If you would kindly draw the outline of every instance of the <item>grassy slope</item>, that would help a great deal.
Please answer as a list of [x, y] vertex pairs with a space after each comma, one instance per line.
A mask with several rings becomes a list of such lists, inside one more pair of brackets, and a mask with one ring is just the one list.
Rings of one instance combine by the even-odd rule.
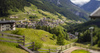
[[[41, 30], [31, 29], [27, 29], [21, 28], [19, 29], [23, 31], [22, 34], [26, 36], [26, 43], [34, 41], [38, 41], [42, 43], [43, 43], [43, 47], [41, 48], [56, 48], [60, 46], [56, 45], [56, 40], [52, 40], [50, 39], [52, 36], [53, 35], [48, 32]], [[8, 17], [1, 17], [0, 19], [5, 18], [9, 20], [23, 20], [24, 18], [28, 18], [29, 20], [29, 16], [31, 15], [34, 14], [35, 14], [39, 17], [35, 19], [39, 19], [45, 17], [50, 17], [55, 19], [59, 19], [58, 16], [58, 15], [62, 15], [61, 14], [55, 15], [49, 12], [38, 9], [37, 8], [36, 6], [32, 5], [29, 7], [25, 7], [25, 12], [25, 13], [19, 10], [18, 12], [12, 12], [10, 9], [9, 11], [11, 15], [14, 15], [20, 17], [16, 19], [11, 19], [9, 18], [10, 14]], [[17, 44], [10, 43], [0, 42], [0, 52], [3, 53], [8, 53], [6, 52], [12, 53], [10, 52], [15, 53], [24, 53], [26, 52], [18, 48], [15, 47], [19, 45]], [[45, 16], [38, 12], [39, 11], [43, 13], [44, 14], [48, 16]], [[65, 40], [66, 44], [70, 43], [70, 42]], [[63, 16], [61, 17], [65, 20], [67, 19]], [[26, 12], [30, 12], [30, 15], [29, 15], [26, 13]], [[9, 33], [11, 33], [11, 31], [6, 31]], [[69, 21], [68, 19], [67, 21]], [[33, 11], [34, 10], [36, 11]], [[49, 37], [46, 37], [47, 36]], [[11, 50], [13, 51], [10, 51]]]
[[[42, 30], [30, 29], [21, 28], [17, 28], [17, 30], [21, 30], [22, 31], [22, 35], [25, 35], [25, 38], [26, 42], [25, 40], [26, 43], [33, 42], [33, 41], [36, 42], [41, 42], [43, 44], [42, 48], [56, 48], [60, 46], [58, 45], [56, 45], [56, 40], [49, 39], [52, 38], [53, 35], [48, 32]], [[0, 43], [0, 52], [3, 53], [27, 53], [27, 52], [19, 48], [17, 48], [18, 44], [13, 43], [1, 42]], [[66, 40], [65, 41], [66, 46], [67, 44], [72, 43]], [[5, 31], [3, 32], [9, 33], [13, 32], [11, 31]], [[9, 48], [9, 49], [8, 50], [8, 48]]]
[[[36, 15], [39, 17], [37, 19], [43, 18], [43, 17], [50, 17], [55, 19], [60, 19], [58, 18], [58, 15], [62, 15], [58, 13], [58, 15], [55, 15], [51, 13], [46, 11], [43, 11], [43, 10], [37, 8], [36, 6], [34, 5], [32, 3], [30, 7], [27, 7], [25, 6], [24, 9], [26, 10], [23, 12], [22, 11], [18, 10], [18, 12], [13, 12], [10, 10], [8, 12], [10, 12], [10, 15], [8, 17], [0, 17], [0, 19], [3, 19], [4, 18], [8, 20], [23, 20], [24, 18], [28, 18], [28, 20], [30, 15], [35, 14]], [[19, 18], [14, 18], [12, 19], [12, 18], [9, 18], [11, 15], [18, 16]], [[62, 16], [63, 20], [66, 20], [66, 17]], [[43, 14], [39, 13], [38, 11], [42, 12]], [[30, 12], [30, 14], [27, 14], [27, 12]], [[44, 16], [43, 14], [45, 14]], [[45, 15], [47, 15], [45, 16]], [[68, 19], [67, 20], [68, 20]]]
[[76, 50], [71, 53], [91, 53], [85, 50]]
[[[37, 41], [43, 43], [43, 47], [49, 48], [47, 47], [55, 48], [59, 46], [57, 45], [56, 44], [56, 40], [53, 40], [51, 39], [53, 35], [48, 32], [42, 30], [30, 29], [22, 28], [18, 28], [18, 30], [22, 30], [22, 34], [26, 36], [26, 43], [34, 41], [34, 42]], [[67, 44], [71, 42], [66, 41], [66, 45]], [[48, 47], [48, 45], [49, 45], [49, 46]]]
[[10, 43], [0, 42], [0, 53], [29, 53], [25, 51], [25, 50], [17, 48], [16, 45], [17, 44]]

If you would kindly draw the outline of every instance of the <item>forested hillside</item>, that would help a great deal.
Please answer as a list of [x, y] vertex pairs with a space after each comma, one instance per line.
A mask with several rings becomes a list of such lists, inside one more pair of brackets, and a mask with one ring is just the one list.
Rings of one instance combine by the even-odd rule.
[[[42, 10], [50, 12], [56, 15], [59, 15], [56, 13], [59, 13], [71, 20], [75, 20], [78, 21], [79, 20], [84, 21], [88, 20], [88, 13], [87, 13], [79, 8], [75, 6], [69, 1], [61, 0], [60, 1], [56, 0], [54, 1], [50, 0], [52, 1], [46, 0], [0, 0], [0, 5], [1, 3], [0, 8], [0, 16], [6, 16], [10, 14], [11, 13], [7, 11], [10, 10], [12, 10], [14, 12], [18, 12], [18, 10], [20, 10], [24, 12], [24, 7], [27, 6], [32, 6], [29, 4], [33, 4], [37, 6], [37, 8], [41, 9]], [[60, 3], [58, 5], [57, 1], [58, 2]]]
[[87, 43], [87, 41], [89, 45], [91, 41], [91, 39], [89, 27], [94, 27], [93, 34], [93, 45], [98, 46], [100, 47], [100, 19], [95, 19], [97, 20], [93, 20], [83, 23], [84, 24], [75, 25], [73, 26], [72, 24], [73, 27], [67, 31], [75, 33], [73, 32], [79, 32], [79, 37], [78, 42], [83, 43]]
[[26, 0], [0, 0], [0, 16], [7, 16], [9, 14], [8, 10], [11, 10], [15, 12], [18, 12], [18, 9], [24, 11], [24, 6], [30, 6], [30, 2], [29, 4]]
[[[88, 20], [88, 13], [87, 13], [79, 8], [73, 5], [72, 4], [70, 1], [71, 0], [65, 1], [67, 0], [58, 0], [60, 1], [56, 0], [55, 1], [51, 0], [26, 0], [29, 1], [31, 3], [35, 5], [40, 9], [48, 11], [52, 13], [56, 14], [56, 12], [57, 12], [63, 15], [69, 19], [74, 20], [82, 20], [83, 21]], [[58, 2], [60, 3], [57, 3]]]
[[92, 12], [97, 9], [100, 5], [100, 0], [91, 0], [90, 2], [80, 7], [83, 9], [87, 11], [88, 12]]
[[[90, 29], [88, 28], [92, 26], [96, 27], [100, 27], [100, 23], [99, 25], [100, 21], [99, 19], [95, 20], [91, 20], [82, 24], [76, 25], [74, 27], [73, 26], [71, 30], [68, 31], [75, 31], [82, 32], [88, 29]], [[80, 28], [81, 28], [81, 29], [80, 30]]]

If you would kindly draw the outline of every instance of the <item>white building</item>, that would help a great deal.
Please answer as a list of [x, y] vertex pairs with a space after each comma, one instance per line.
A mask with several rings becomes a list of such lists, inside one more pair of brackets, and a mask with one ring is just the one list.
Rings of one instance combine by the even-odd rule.
[[15, 27], [15, 21], [0, 21], [0, 31], [13, 30], [17, 29]]

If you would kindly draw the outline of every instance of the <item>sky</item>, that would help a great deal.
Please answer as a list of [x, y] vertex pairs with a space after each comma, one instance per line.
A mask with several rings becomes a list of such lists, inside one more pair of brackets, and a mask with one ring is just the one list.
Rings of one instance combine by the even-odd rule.
[[89, 2], [91, 0], [71, 0], [71, 2], [77, 5], [81, 6]]

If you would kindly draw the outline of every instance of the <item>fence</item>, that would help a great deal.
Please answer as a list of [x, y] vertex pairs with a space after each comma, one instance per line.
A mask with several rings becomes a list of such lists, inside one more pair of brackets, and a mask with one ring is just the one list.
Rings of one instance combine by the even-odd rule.
[[[30, 43], [28, 43], [24, 45], [24, 46], [19, 44], [20, 47], [30, 53], [35, 53], [33, 52], [34, 50], [34, 42]], [[37, 53], [39, 52], [34, 52]]]
[[[22, 35], [8, 34], [8, 33], [2, 33], [2, 32], [0, 32], [1, 35], [0, 35], [0, 41], [3, 41], [3, 42], [13, 42], [13, 43], [19, 43], [19, 44], [23, 44], [19, 46], [22, 47], [24, 49], [30, 52], [31, 51], [31, 52], [34, 51], [34, 42], [25, 44], [25, 36], [21, 36]], [[63, 51], [63, 50], [67, 49], [73, 46], [79, 46], [79, 47], [83, 47], [83, 48], [89, 48], [89, 49], [97, 50], [100, 51], [100, 48], [99, 47], [95, 47], [93, 46], [91, 47], [89, 46], [88, 47], [86, 45], [83, 44], [79, 44], [79, 43], [71, 43], [72, 44], [64, 45], [64, 46], [61, 46], [55, 49], [43, 49], [42, 47], [41, 50], [46, 50], [46, 51], [39, 51], [39, 52], [47, 52], [47, 53], [52, 53], [53, 52], [53, 53], [57, 53]], [[22, 46], [22, 45], [24, 45]], [[25, 47], [26, 46], [26, 47]]]
[[18, 43], [24, 45], [25, 45], [25, 36], [18, 35], [5, 33], [0, 32], [1, 35], [0, 36], [1, 40], [0, 41], [7, 42]]
[[69, 48], [73, 47], [75, 44], [76, 43], [72, 43], [70, 44], [58, 47], [57, 49], [61, 50], [62, 51]]
[[61, 51], [65, 50], [75, 45], [76, 44], [72, 43], [67, 45], [66, 45], [58, 47], [59, 48], [53, 49], [46, 49], [42, 48], [39, 50], [43, 50], [38, 52], [42, 53], [61, 53]]
[[30, 43], [25, 44], [25, 47], [33, 51], [34, 51], [34, 42]]
[[75, 46], [86, 48], [94, 50], [100, 51], [100, 48], [98, 47], [86, 45], [79, 43], [75, 43]]
[[58, 53], [60, 51], [56, 49], [46, 49], [42, 48], [39, 50], [44, 50], [42, 51], [38, 51], [41, 53]]

